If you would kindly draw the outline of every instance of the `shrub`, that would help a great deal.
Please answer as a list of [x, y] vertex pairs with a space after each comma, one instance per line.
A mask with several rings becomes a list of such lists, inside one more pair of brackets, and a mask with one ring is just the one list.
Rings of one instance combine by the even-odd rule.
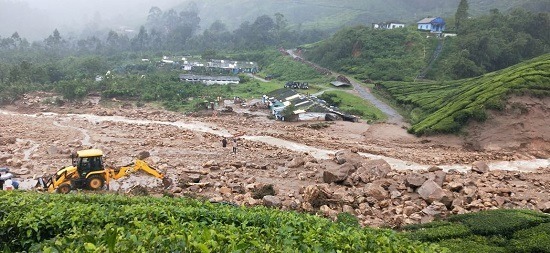
[[531, 252], [550, 253], [550, 221], [539, 225], [535, 227], [518, 231], [514, 234], [509, 247], [511, 252]]
[[550, 222], [550, 216], [535, 212], [536, 211], [520, 210], [493, 210], [484, 212], [464, 214], [455, 216], [451, 216], [448, 220], [454, 222], [460, 222], [467, 226], [474, 234], [489, 236], [490, 235], [496, 235], [511, 236], [516, 231], [528, 228], [543, 222]]
[[414, 233], [410, 233], [408, 237], [414, 240], [427, 241], [432, 242], [436, 242], [444, 239], [465, 237], [471, 234], [470, 230], [463, 224], [446, 222], [433, 222], [432, 226], [422, 227], [415, 229]]

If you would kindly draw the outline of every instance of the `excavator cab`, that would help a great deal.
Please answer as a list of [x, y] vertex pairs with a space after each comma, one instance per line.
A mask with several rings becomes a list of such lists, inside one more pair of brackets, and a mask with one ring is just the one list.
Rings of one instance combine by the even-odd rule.
[[90, 149], [88, 150], [84, 150], [78, 151], [76, 157], [72, 156], [73, 164], [76, 167], [80, 177], [85, 178], [91, 172], [99, 171], [103, 171], [104, 167], [102, 159], [103, 153], [100, 149]]

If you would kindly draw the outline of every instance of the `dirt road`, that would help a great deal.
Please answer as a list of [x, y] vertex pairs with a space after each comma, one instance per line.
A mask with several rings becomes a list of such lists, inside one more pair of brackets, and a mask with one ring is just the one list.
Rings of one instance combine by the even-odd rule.
[[[406, 126], [408, 125], [404, 120], [402, 116], [393, 108], [377, 98], [371, 93], [369, 89], [354, 79], [350, 77], [346, 76], [347, 79], [350, 80], [352, 86], [353, 86], [354, 90], [359, 96], [368, 101], [374, 106], [381, 110], [385, 114], [386, 114], [388, 118], [386, 121], [387, 123], [394, 124], [401, 126]], [[297, 55], [294, 50], [287, 50], [290, 56], [294, 58], [300, 58], [302, 61], [315, 66], [319, 66], [314, 63], [308, 61]], [[340, 75], [345, 76], [339, 73], [332, 72], [332, 76], [336, 77]]]

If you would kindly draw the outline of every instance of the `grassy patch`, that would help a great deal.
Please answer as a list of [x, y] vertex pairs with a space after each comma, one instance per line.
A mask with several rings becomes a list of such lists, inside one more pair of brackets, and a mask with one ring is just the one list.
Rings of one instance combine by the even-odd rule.
[[323, 95], [333, 96], [337, 100], [339, 101], [339, 108], [343, 111], [355, 115], [360, 116], [362, 119], [374, 121], [384, 120], [387, 116], [381, 111], [375, 107], [369, 102], [359, 97], [344, 91], [331, 90], [324, 93]]

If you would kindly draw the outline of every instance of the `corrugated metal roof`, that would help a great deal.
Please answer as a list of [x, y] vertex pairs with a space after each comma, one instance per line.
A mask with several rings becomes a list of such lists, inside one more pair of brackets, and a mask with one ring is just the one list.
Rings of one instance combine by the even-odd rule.
[[425, 18], [421, 20], [416, 23], [423, 24], [428, 24], [435, 19], [437, 18]]

